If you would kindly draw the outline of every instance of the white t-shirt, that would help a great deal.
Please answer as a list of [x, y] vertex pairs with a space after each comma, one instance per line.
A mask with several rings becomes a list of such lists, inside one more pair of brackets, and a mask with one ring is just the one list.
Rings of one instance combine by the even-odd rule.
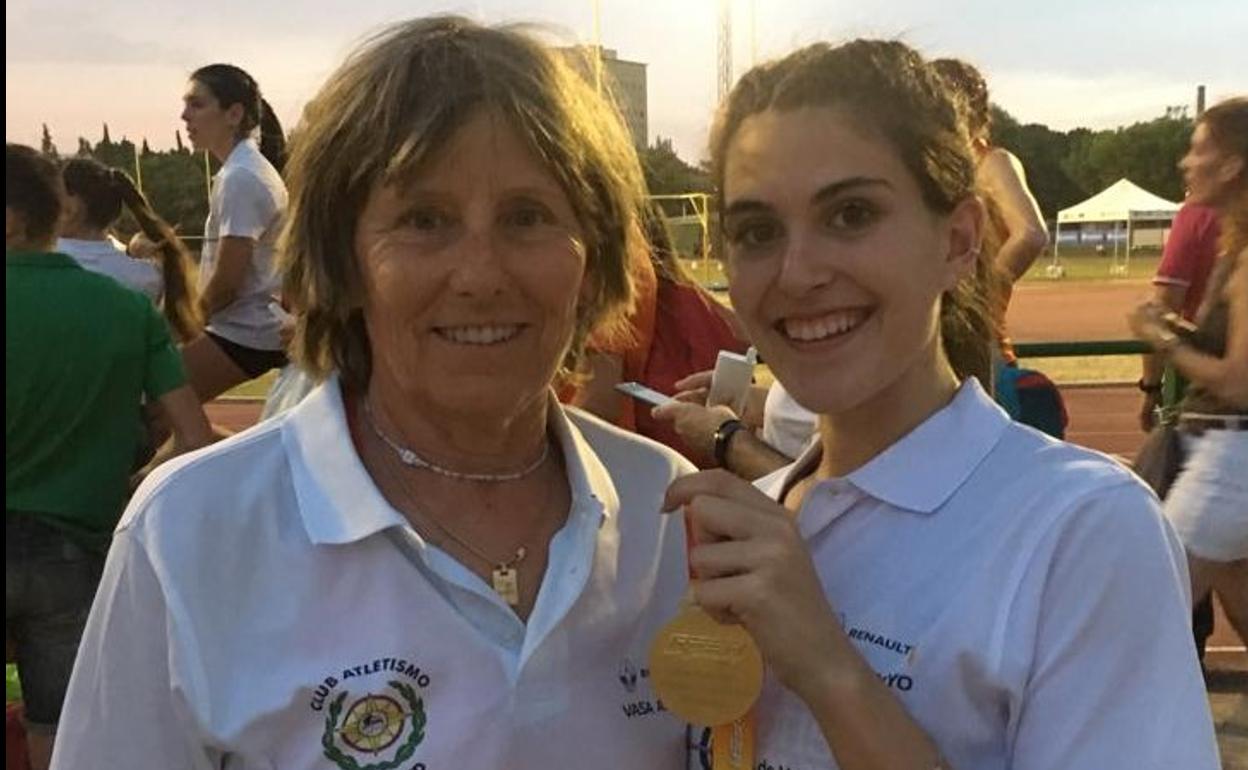
[[[1160, 514], [1156, 500], [1135, 476], [1103, 455], [1052, 439], [1009, 420], [971, 378], [949, 405], [867, 464], [845, 477], [825, 480], [808, 493], [797, 519], [834, 612], [861, 654], [958, 770], [1137, 770], [1148, 768], [1217, 769], [1215, 733], [1191, 637], [1187, 569], [1181, 545]], [[837, 767], [814, 719], [803, 702], [769, 676], [758, 706], [758, 766], [806, 770]], [[757, 481], [760, 488], [777, 498], [789, 477], [818, 457], [817, 444], [797, 463]]]
[[251, 261], [236, 300], [208, 319], [207, 330], [240, 345], [260, 350], [281, 350], [280, 317], [270, 306], [279, 290], [279, 283], [274, 264], [274, 251], [287, 203], [287, 192], [278, 172], [261, 153], [254, 139], [244, 139], [237, 144], [214, 177], [200, 263], [199, 286], [202, 291], [215, 271], [221, 238], [232, 236], [251, 239], [255, 242]]
[[818, 415], [800, 405], [787, 391], [777, 379], [769, 388], [765, 402], [763, 421], [763, 441], [790, 458], [798, 458], [811, 442], [818, 429]]
[[160, 302], [164, 292], [163, 277], [158, 267], [150, 262], [130, 257], [114, 240], [87, 240], [59, 238], [54, 251], [68, 255], [81, 265], [84, 269], [109, 276], [123, 285], [140, 292], [156, 303]]
[[351, 446], [337, 380], [329, 380], [291, 411], [221, 443], [161, 467], [137, 493], [118, 528], [80, 649], [57, 737], [54, 768], [344, 768], [400, 760], [400, 767], [451, 768], [682, 768], [686, 727], [658, 706], [644, 667], [651, 638], [676, 610], [686, 582], [683, 528], [679, 519], [658, 513], [667, 484], [693, 467], [669, 449], [553, 403], [549, 427], [563, 449], [573, 499], [567, 523], [551, 541], [547, 570], [532, 615], [525, 625], [478, 576], [418, 536], [379, 493]]

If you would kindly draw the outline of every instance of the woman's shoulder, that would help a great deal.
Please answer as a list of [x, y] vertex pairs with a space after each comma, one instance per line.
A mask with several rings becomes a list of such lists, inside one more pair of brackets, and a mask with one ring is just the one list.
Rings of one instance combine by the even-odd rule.
[[1003, 433], [996, 455], [997, 462], [1004, 467], [1001, 471], [1027, 479], [1056, 481], [1081, 488], [1094, 488], [1136, 484], [1146, 489], [1128, 465], [1126, 459], [1085, 446], [1054, 438], [1040, 431], [1017, 422], [1011, 422]]
[[235, 526], [251, 512], [265, 506], [252, 503], [271, 501], [280, 494], [287, 472], [287, 461], [280, 430], [281, 420], [273, 418], [209, 446], [174, 458], [155, 469], [143, 482], [134, 494], [118, 525], [118, 530], [133, 530], [137, 537], [162, 536], [172, 530], [188, 531], [202, 528], [220, 534]]
[[1096, 529], [1137, 525], [1152, 530], [1161, 517], [1159, 505], [1153, 492], [1129, 467], [1126, 460], [1089, 448], [1058, 440], [1018, 423], [1012, 423], [977, 475], [981, 495], [986, 487], [995, 490], [1001, 511], [1014, 511], [1019, 522], [1038, 529], [1073, 526]]
[[578, 430], [592, 450], [613, 473], [619, 471], [661, 475], [669, 479], [696, 471], [691, 462], [667, 446], [643, 436], [623, 429], [581, 409], [564, 406], [564, 412], [573, 426]]

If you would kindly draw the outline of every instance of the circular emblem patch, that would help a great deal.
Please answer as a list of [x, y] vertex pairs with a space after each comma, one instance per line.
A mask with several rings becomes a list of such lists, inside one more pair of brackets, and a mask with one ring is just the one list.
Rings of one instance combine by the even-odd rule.
[[402, 732], [406, 716], [400, 704], [390, 697], [370, 694], [354, 702], [347, 711], [340, 733], [342, 740], [352, 748], [358, 751], [375, 754], [391, 746], [399, 737]]

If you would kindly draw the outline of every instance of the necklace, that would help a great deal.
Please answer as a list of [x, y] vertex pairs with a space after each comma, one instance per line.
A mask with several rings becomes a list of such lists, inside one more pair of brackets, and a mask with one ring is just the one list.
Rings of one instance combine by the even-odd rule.
[[363, 404], [366, 418], [372, 430], [396, 455], [405, 465], [430, 471], [455, 480], [497, 483], [519, 480], [525, 478], [533, 473], [545, 463], [549, 455], [549, 441], [544, 441], [541, 453], [531, 464], [516, 472], [501, 474], [460, 472], [440, 466], [422, 457], [408, 447], [404, 447], [384, 433], [376, 421], [370, 402], [365, 397]]
[[[516, 567], [527, 557], [527, 548], [522, 544], [517, 547], [511, 557], [506, 560], [496, 560], [471, 543], [458, 535], [432, 516], [426, 513], [417, 503], [416, 497], [405, 478], [390, 467], [389, 463], [382, 462], [386, 473], [407, 499], [412, 511], [418, 514], [422, 520], [432, 525], [436, 530], [468, 552], [492, 567], [491, 578], [491, 587], [509, 606], [516, 608], [520, 603], [519, 577]], [[542, 505], [544, 509], [549, 502], [551, 493], [548, 485]], [[384, 442], [384, 437], [378, 435]]]

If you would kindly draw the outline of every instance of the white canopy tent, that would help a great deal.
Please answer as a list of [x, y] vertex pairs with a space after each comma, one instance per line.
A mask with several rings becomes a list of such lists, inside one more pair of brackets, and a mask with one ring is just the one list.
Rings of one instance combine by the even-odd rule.
[[1115, 235], [1114, 244], [1114, 263], [1117, 268], [1118, 241], [1117, 236], [1119, 223], [1125, 222], [1127, 230], [1126, 247], [1127, 258], [1129, 262], [1134, 223], [1142, 221], [1171, 221], [1179, 210], [1180, 204], [1169, 201], [1141, 188], [1124, 177], [1101, 192], [1082, 202], [1059, 212], [1054, 240], [1054, 266], [1057, 262], [1062, 224], [1104, 224], [1113, 223]]

